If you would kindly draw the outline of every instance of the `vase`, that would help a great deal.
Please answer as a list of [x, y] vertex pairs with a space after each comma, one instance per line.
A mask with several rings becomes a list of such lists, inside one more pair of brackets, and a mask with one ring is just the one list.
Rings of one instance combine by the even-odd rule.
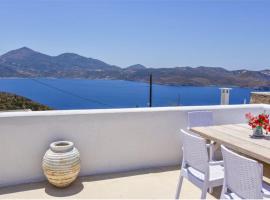
[[253, 136], [258, 137], [262, 137], [263, 135], [263, 131], [262, 127], [257, 127], [253, 129]]
[[68, 141], [58, 141], [50, 144], [50, 147], [46, 152], [43, 158], [42, 166], [44, 174], [49, 182], [54, 186], [63, 188], [71, 184], [77, 177], [79, 173], [80, 169], [80, 156], [79, 151], [75, 148], [73, 143]]

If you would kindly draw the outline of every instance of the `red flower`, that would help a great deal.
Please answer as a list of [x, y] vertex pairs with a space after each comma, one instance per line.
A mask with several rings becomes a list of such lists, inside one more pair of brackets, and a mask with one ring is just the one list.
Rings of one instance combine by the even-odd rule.
[[250, 113], [246, 113], [248, 114], [245, 114], [245, 116], [248, 121], [248, 125], [252, 127], [252, 128], [261, 127], [267, 131], [265, 132], [270, 132], [270, 126], [269, 119], [269, 115], [268, 115], [264, 113], [257, 115], [259, 116], [254, 116]]

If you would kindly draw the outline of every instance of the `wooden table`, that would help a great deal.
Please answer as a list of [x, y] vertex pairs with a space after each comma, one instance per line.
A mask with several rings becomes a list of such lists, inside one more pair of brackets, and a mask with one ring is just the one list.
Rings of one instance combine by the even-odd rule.
[[219, 144], [222, 144], [227, 147], [233, 150], [253, 159], [257, 160], [263, 164], [264, 164], [264, 174], [268, 177], [270, 177], [270, 136], [265, 138], [259, 139], [255, 139], [250, 137], [253, 132], [251, 128], [246, 124], [230, 124], [228, 125], [222, 125], [203, 127], [197, 127], [191, 128], [191, 132], [192, 131], [198, 134], [202, 137], [208, 140], [211, 140]]

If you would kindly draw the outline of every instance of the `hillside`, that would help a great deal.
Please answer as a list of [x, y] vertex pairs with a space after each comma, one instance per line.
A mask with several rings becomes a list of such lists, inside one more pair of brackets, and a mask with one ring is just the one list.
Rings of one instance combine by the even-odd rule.
[[2, 92], [0, 92], [0, 111], [13, 110], [18, 110], [31, 109], [32, 111], [51, 110], [49, 107], [35, 102], [31, 100], [24, 97], [8, 93]]
[[190, 67], [158, 68], [148, 68], [142, 65], [137, 64], [124, 68], [108, 64], [102, 61], [96, 59], [84, 57], [73, 53], [66, 53], [56, 56], [49, 56], [25, 47], [8, 52], [0, 57], [0, 77], [43, 77], [66, 78], [104, 79], [115, 79], [148, 82], [149, 74], [152, 73], [154, 83], [173, 85], [206, 86], [216, 85], [217, 86], [234, 86], [258, 88], [270, 88], [270, 71], [269, 69], [258, 71], [240, 70], [230, 71], [223, 68], [215, 67], [206, 67], [202, 66], [194, 68]]

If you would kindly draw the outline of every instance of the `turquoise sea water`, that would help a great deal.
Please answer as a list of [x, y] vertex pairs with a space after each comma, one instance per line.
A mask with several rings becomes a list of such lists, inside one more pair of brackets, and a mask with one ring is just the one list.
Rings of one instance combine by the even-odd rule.
[[[0, 91], [4, 91], [18, 94], [24, 96], [33, 100], [49, 106], [55, 109], [77, 109], [100, 108], [116, 108], [139, 107], [144, 107], [148, 106], [148, 93], [149, 89], [148, 84], [144, 83], [116, 80], [96, 80], [74, 79], [19, 79], [13, 78], [11, 79], [0, 79]], [[153, 85], [153, 106], [171, 106], [180, 105], [184, 106], [189, 105], [212, 105], [219, 104], [220, 100], [220, 91], [218, 87], [197, 87], [181, 86], [177, 87], [173, 86]], [[245, 98], [248, 103], [249, 100], [251, 89], [243, 88], [232, 88], [230, 102], [232, 104], [242, 104]]]

